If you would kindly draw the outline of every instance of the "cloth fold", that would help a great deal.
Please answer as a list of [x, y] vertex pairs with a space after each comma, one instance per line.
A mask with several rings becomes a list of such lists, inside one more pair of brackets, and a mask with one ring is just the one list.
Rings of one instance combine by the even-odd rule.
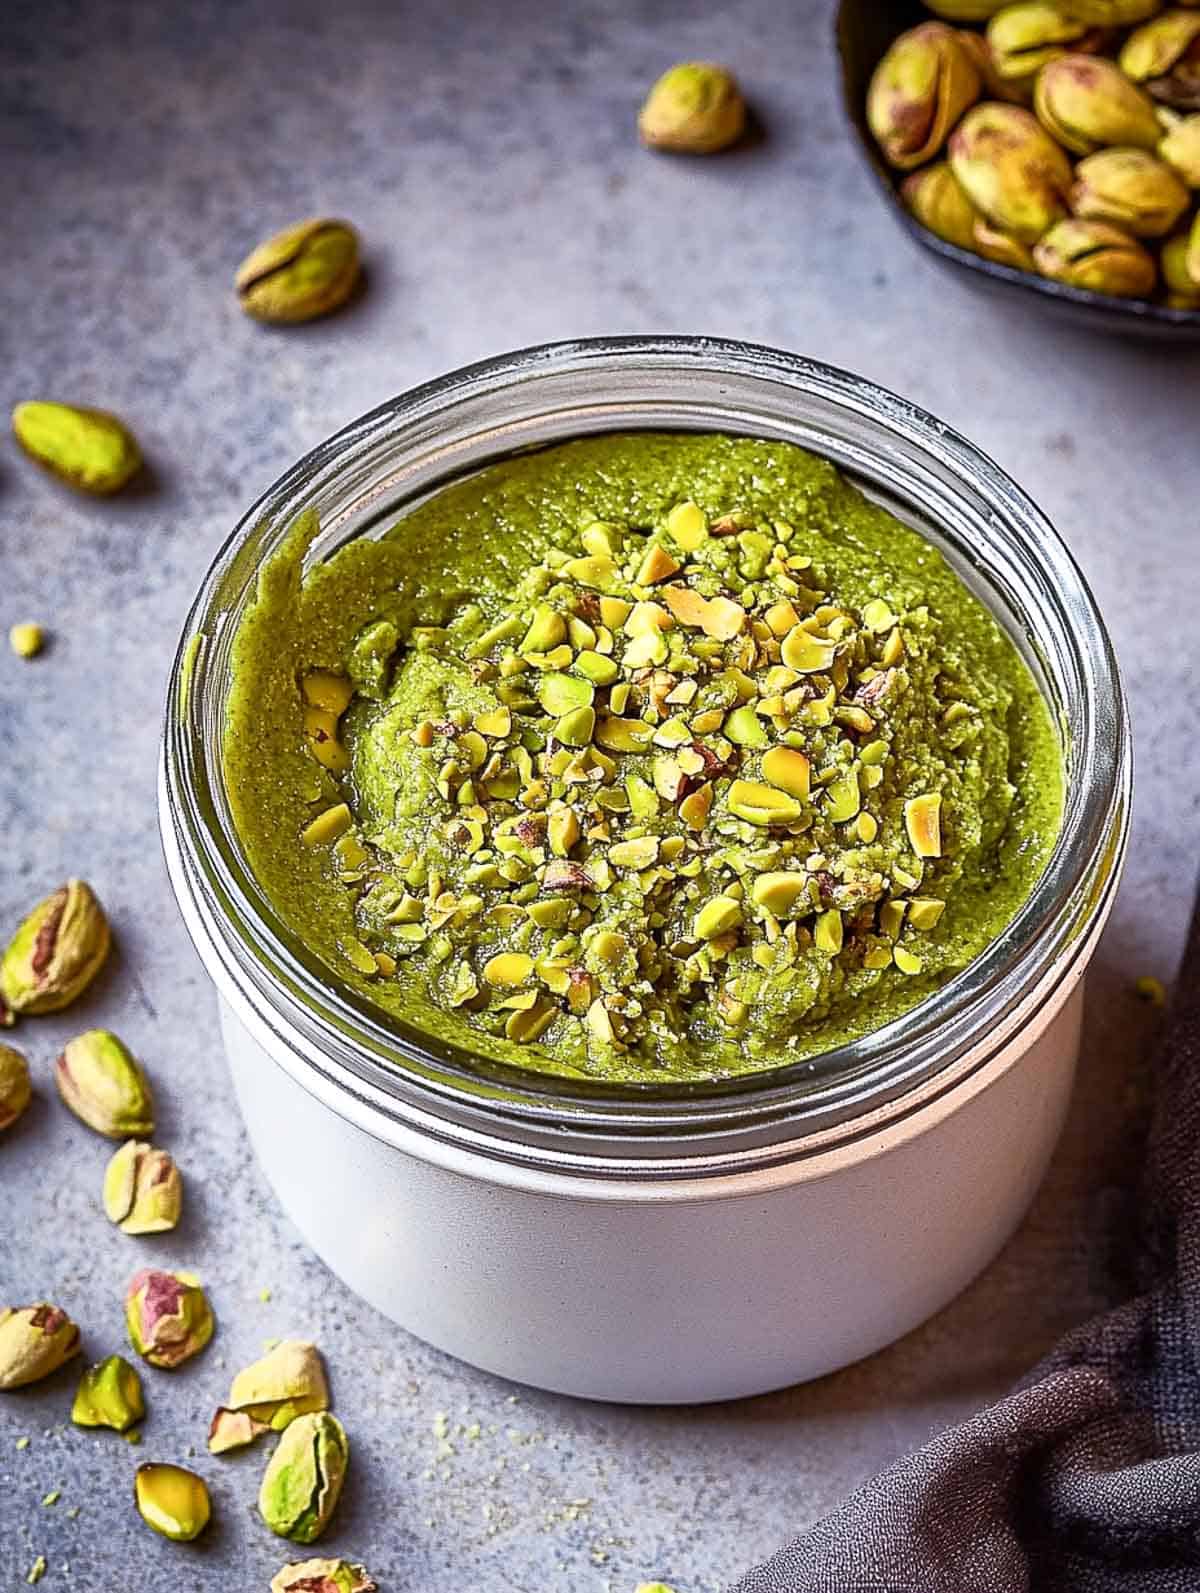
[[1171, 1013], [1154, 1068], [1155, 1100], [1140, 1209], [1139, 1297], [1071, 1332], [1008, 1398], [942, 1433], [859, 1489], [845, 1503], [743, 1578], [729, 1593], [1200, 1593], [1200, 912], [1197, 907]]

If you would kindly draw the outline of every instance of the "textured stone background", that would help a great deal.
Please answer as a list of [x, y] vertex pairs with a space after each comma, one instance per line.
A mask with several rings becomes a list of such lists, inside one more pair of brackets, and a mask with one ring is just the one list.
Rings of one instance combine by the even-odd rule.
[[[195, 1267], [209, 1279], [222, 1330], [207, 1356], [176, 1376], [148, 1373], [151, 1412], [141, 1450], [63, 1426], [75, 1378], [68, 1372], [0, 1407], [0, 1589], [16, 1589], [39, 1551], [49, 1559], [46, 1589], [261, 1589], [285, 1557], [252, 1513], [261, 1452], [215, 1463], [202, 1452], [205, 1422], [231, 1371], [272, 1335], [309, 1333], [325, 1346], [354, 1451], [353, 1480], [328, 1546], [366, 1558], [390, 1593], [626, 1588], [654, 1573], [693, 1593], [719, 1585], [906, 1447], [998, 1391], [1067, 1327], [1118, 1292], [1137, 1078], [1156, 1020], [1128, 991], [1136, 973], [1171, 975], [1191, 892], [1197, 833], [1197, 360], [1090, 337], [980, 299], [909, 245], [877, 203], [839, 118], [827, 4], [680, 0], [407, 4], [389, 0], [97, 4], [7, 0], [0, 24], [0, 194], [7, 254], [0, 282], [0, 401], [51, 395], [114, 407], [135, 425], [154, 467], [147, 487], [106, 504], [76, 500], [0, 445], [0, 626], [34, 616], [53, 629], [53, 647], [33, 665], [0, 655], [0, 924], [71, 871], [89, 875], [113, 913], [121, 955], [79, 1009], [20, 1031], [40, 1081], [37, 1104], [0, 1147], [0, 1299], [54, 1297], [78, 1316], [94, 1353], [119, 1349], [124, 1278], [148, 1256]], [[1091, 983], [1082, 1079], [1067, 1136], [1028, 1222], [989, 1273], [938, 1318], [889, 1351], [824, 1382], [753, 1402], [689, 1411], [609, 1409], [512, 1389], [427, 1350], [350, 1298], [305, 1251], [250, 1162], [220, 1056], [212, 996], [169, 897], [155, 830], [152, 789], [165, 675], [186, 601], [244, 505], [325, 434], [411, 383], [497, 350], [566, 335], [701, 330], [773, 343], [853, 367], [923, 403], [975, 437], [1041, 500], [1077, 551], [1112, 626], [1134, 704], [1139, 789], [1131, 867]], [[61, 1039], [97, 1021], [121, 1031], [150, 1066], [161, 1096], [160, 1137], [176, 1151], [190, 1181], [186, 1222], [163, 1241], [131, 1241], [107, 1226], [96, 1205], [106, 1148], [53, 1099], [48, 1066]], [[306, 329], [272, 333], [242, 318], [229, 292], [233, 266], [264, 232], [320, 210], [351, 216], [366, 236], [371, 290], [350, 313]], [[674, 57], [725, 58], [738, 69], [771, 134], [763, 145], [704, 164], [653, 157], [637, 148], [631, 123], [644, 85]], [[192, 1550], [154, 1539], [132, 1515], [128, 1481], [138, 1457], [182, 1458], [193, 1443], [214, 1490], [216, 1528]]]

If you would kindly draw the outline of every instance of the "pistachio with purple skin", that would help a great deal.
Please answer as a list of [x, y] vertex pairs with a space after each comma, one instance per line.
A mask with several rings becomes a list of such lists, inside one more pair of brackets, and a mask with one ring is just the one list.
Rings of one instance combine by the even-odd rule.
[[329, 1409], [329, 1393], [320, 1353], [310, 1342], [285, 1340], [234, 1378], [226, 1402], [214, 1415], [208, 1443], [211, 1452], [220, 1453], [246, 1445], [268, 1430], [282, 1431], [301, 1415]]
[[905, 178], [900, 190], [903, 201], [916, 220], [937, 236], [965, 250], [974, 250], [974, 227], [979, 215], [947, 163], [943, 161], [935, 163]]
[[107, 1218], [127, 1234], [140, 1235], [167, 1231], [177, 1226], [182, 1204], [182, 1180], [177, 1166], [170, 1154], [146, 1143], [131, 1139], [115, 1152], [106, 1169], [103, 1186], [103, 1200]]
[[1041, 123], [1059, 144], [1076, 154], [1087, 155], [1107, 146], [1124, 146], [1155, 150], [1163, 134], [1152, 99], [1110, 60], [1076, 53], [1065, 55], [1045, 66], [1037, 77], [1033, 105]]
[[867, 121], [888, 162], [901, 170], [920, 166], [937, 154], [963, 112], [979, 98], [983, 81], [973, 52], [963, 46], [959, 33], [943, 23], [929, 21], [896, 38], [876, 68], [868, 90]]
[[198, 1279], [190, 1273], [145, 1269], [133, 1276], [127, 1291], [125, 1303], [126, 1324], [132, 1346], [148, 1363], [161, 1369], [173, 1369], [200, 1352], [211, 1339], [215, 1325], [212, 1312]]
[[949, 159], [952, 170], [975, 207], [996, 226], [1024, 242], [1033, 244], [1053, 223], [1067, 215], [1072, 175], [1069, 159], [1030, 112], [1021, 107], [988, 102], [971, 109], [950, 138]]
[[28, 1107], [32, 1094], [28, 1064], [21, 1052], [6, 1044], [0, 1043], [0, 1132], [10, 1127]]
[[1170, 10], [1139, 28], [1128, 38], [1120, 54], [1119, 64], [1127, 76], [1142, 84], [1155, 100], [1179, 110], [1200, 110], [1200, 11]]
[[1109, 223], [1071, 218], [1055, 225], [1033, 249], [1034, 258], [1040, 273], [1050, 279], [1081, 288], [1118, 297], [1149, 297], [1158, 281], [1155, 260], [1133, 237]]
[[0, 1309], [0, 1390], [12, 1390], [40, 1380], [50, 1375], [78, 1352], [80, 1345], [80, 1330], [60, 1307], [47, 1302], [39, 1302], [28, 1306]]
[[123, 1043], [108, 1030], [90, 1030], [67, 1043], [55, 1066], [55, 1082], [64, 1104], [87, 1125], [107, 1137], [117, 1139], [153, 1133], [153, 1098], [143, 1070]]
[[1112, 222], [1139, 237], [1158, 238], [1171, 232], [1190, 205], [1190, 191], [1172, 169], [1148, 151], [1136, 149], [1106, 149], [1086, 158], [1076, 167], [1076, 181], [1072, 193], [1072, 209], [1079, 218]]
[[377, 1593], [377, 1585], [367, 1572], [364, 1566], [344, 1560], [314, 1559], [287, 1565], [276, 1574], [270, 1585], [271, 1593]]
[[29, 912], [9, 944], [0, 963], [0, 1006], [22, 1014], [38, 1014], [61, 1010], [81, 995], [103, 966], [111, 943], [107, 919], [91, 888], [84, 881], [72, 878]]

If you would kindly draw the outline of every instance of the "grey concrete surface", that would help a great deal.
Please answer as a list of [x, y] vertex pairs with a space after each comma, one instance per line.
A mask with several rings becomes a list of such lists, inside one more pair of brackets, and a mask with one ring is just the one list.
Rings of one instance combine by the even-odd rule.
[[[0, 444], [0, 626], [36, 617], [53, 632], [48, 653], [30, 665], [0, 654], [0, 925], [70, 872], [89, 876], [111, 909], [120, 948], [109, 972], [77, 1010], [20, 1029], [37, 1075], [37, 1104], [0, 1147], [0, 1298], [54, 1297], [80, 1319], [91, 1354], [120, 1349], [124, 1279], [149, 1257], [195, 1267], [209, 1282], [222, 1327], [210, 1352], [177, 1375], [147, 1373], [150, 1412], [140, 1449], [67, 1426], [72, 1372], [0, 1403], [0, 1589], [17, 1589], [41, 1553], [47, 1591], [263, 1589], [286, 1556], [252, 1513], [261, 1453], [214, 1462], [202, 1450], [207, 1418], [231, 1371], [277, 1334], [309, 1333], [324, 1346], [353, 1446], [352, 1479], [328, 1548], [365, 1558], [389, 1593], [616, 1589], [658, 1575], [687, 1593], [712, 1591], [900, 1452], [1004, 1388], [1065, 1328], [1120, 1294], [1142, 1075], [1158, 1017], [1130, 995], [1133, 975], [1173, 973], [1196, 872], [1199, 764], [1196, 356], [1093, 338], [982, 300], [910, 246], [879, 206], [841, 124], [827, 4], [677, 0], [412, 4], [381, 0], [158, 4], [7, 0], [0, 23], [0, 203], [6, 244], [0, 287], [0, 402], [50, 395], [118, 409], [145, 439], [150, 481], [110, 503], [76, 500]], [[220, 1054], [212, 995], [169, 896], [154, 826], [154, 772], [165, 674], [186, 602], [241, 509], [305, 449], [403, 387], [490, 352], [559, 336], [648, 331], [710, 332], [770, 342], [850, 366], [914, 398], [969, 433], [1038, 496], [1076, 550], [1112, 626], [1133, 701], [1139, 790], [1130, 869], [1090, 985], [1082, 1078], [1063, 1145], [1027, 1223], [987, 1274], [936, 1319], [884, 1354], [820, 1383], [755, 1401], [691, 1411], [609, 1409], [508, 1387], [417, 1344], [348, 1295], [304, 1249], [249, 1159]], [[106, 1148], [54, 1099], [48, 1068], [59, 1041], [94, 1022], [117, 1028], [145, 1059], [159, 1088], [161, 1131], [188, 1175], [188, 1215], [174, 1236], [134, 1242], [107, 1226], [97, 1206]], [[351, 312], [308, 328], [272, 333], [242, 318], [229, 291], [234, 265], [264, 232], [321, 210], [351, 216], [365, 236], [370, 290]], [[762, 145], [702, 164], [650, 156], [636, 146], [632, 119], [645, 84], [673, 58], [724, 58], [739, 70], [769, 132]], [[193, 1451], [214, 1492], [216, 1526], [194, 1549], [154, 1539], [132, 1514], [129, 1479], [138, 1458], [185, 1459]]]

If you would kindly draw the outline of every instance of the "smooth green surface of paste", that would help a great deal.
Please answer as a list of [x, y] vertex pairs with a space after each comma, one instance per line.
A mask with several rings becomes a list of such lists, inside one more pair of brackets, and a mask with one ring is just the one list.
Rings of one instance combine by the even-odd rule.
[[357, 540], [302, 575], [314, 528], [300, 521], [267, 567], [235, 637], [223, 761], [234, 816], [251, 868], [282, 916], [339, 980], [423, 1031], [519, 1067], [633, 1083], [717, 1078], [796, 1062], [879, 1027], [909, 1009], [980, 953], [1020, 908], [1043, 869], [1060, 826], [1061, 753], [1042, 695], [1006, 635], [927, 541], [869, 502], [828, 463], [784, 443], [695, 434], [628, 434], [575, 441], [496, 465], [429, 498], [380, 540]]

